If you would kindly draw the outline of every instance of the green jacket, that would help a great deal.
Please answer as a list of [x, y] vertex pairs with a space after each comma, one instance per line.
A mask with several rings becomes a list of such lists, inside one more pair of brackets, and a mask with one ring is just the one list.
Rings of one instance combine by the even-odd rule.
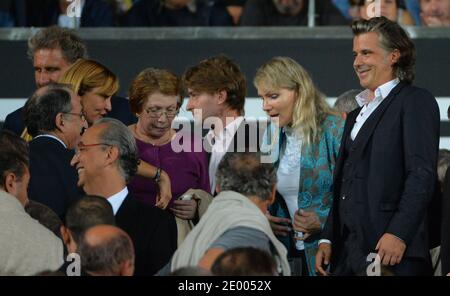
[[[323, 228], [333, 201], [332, 191], [333, 173], [338, 153], [345, 121], [340, 117], [333, 115], [328, 115], [322, 124], [322, 134], [319, 143], [311, 145], [303, 144], [301, 154], [301, 165], [300, 180], [298, 198], [298, 208], [308, 211], [315, 211], [321, 222], [321, 228]], [[278, 166], [279, 160], [279, 155], [285, 142], [285, 135], [283, 131], [269, 124], [264, 137], [261, 150], [266, 155]], [[318, 241], [320, 237], [320, 232], [317, 232], [304, 241], [305, 253], [308, 263], [308, 269], [311, 275], [315, 275], [315, 257], [318, 247]], [[278, 217], [290, 218], [289, 212], [282, 196], [278, 193], [274, 203], [270, 208], [271, 214]], [[295, 246], [292, 233], [287, 237], [277, 237], [286, 246], [288, 250], [292, 250]]]

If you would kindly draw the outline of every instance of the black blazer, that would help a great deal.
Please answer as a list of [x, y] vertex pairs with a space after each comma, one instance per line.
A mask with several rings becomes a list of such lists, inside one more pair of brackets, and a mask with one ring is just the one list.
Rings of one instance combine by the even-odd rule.
[[131, 238], [133, 242], [135, 250], [135, 275], [153, 275], [160, 269], [167, 264], [177, 247], [177, 228], [174, 216], [154, 206], [138, 201], [129, 194], [124, 200], [115, 217], [117, 226], [126, 231]]
[[[117, 96], [113, 96], [111, 99], [112, 110], [108, 113], [108, 117], [114, 118], [119, 120], [128, 126], [137, 122], [137, 118], [131, 113], [128, 99], [121, 97]], [[3, 125], [3, 129], [7, 129], [15, 133], [20, 136], [25, 128], [25, 126], [22, 113], [23, 113], [23, 107], [22, 107], [9, 114], [8, 114]]]
[[407, 246], [405, 257], [417, 257], [428, 258], [427, 232], [425, 223], [427, 207], [433, 193], [436, 177], [436, 168], [438, 151], [440, 119], [438, 106], [434, 97], [427, 90], [399, 83], [382, 102], [366, 121], [354, 141], [347, 161], [343, 157], [347, 140], [353, 127], [360, 108], [350, 113], [346, 121], [335, 171], [333, 188], [334, 196], [333, 205], [321, 237], [332, 241], [333, 247], [332, 263], [339, 257], [342, 244], [342, 233], [339, 208], [341, 183], [344, 163], [350, 168], [348, 198], [352, 198], [359, 207], [350, 213], [356, 220], [361, 245], [359, 247], [368, 253], [374, 250], [378, 241], [384, 233], [391, 233], [404, 240]]
[[75, 168], [70, 165], [74, 152], [65, 148], [62, 144], [55, 139], [46, 137], [34, 138], [29, 144], [30, 166], [30, 173], [31, 177], [28, 189], [29, 198], [46, 205], [56, 212], [60, 217], [64, 216], [68, 208], [72, 202], [79, 198], [81, 192], [77, 185], [78, 176]]
[[441, 257], [442, 275], [447, 275], [450, 271], [450, 167], [446, 173], [444, 185], [444, 192], [442, 198], [442, 213], [441, 236], [441, 252], [440, 250]]

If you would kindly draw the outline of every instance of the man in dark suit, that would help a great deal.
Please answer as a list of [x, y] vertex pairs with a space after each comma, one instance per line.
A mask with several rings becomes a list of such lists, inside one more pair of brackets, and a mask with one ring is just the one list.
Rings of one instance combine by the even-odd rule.
[[125, 125], [116, 119], [104, 118], [98, 121], [84, 133], [78, 146], [77, 151], [72, 161], [78, 172], [78, 184], [87, 194], [105, 197], [112, 206], [116, 221], [116, 225], [126, 231], [133, 241], [136, 256], [135, 265], [135, 275], [152, 275], [167, 263], [177, 247], [177, 230], [174, 216], [156, 207], [138, 201], [129, 194], [126, 185], [132, 176], [136, 173], [139, 160], [135, 140], [133, 136]]
[[73, 156], [73, 150], [76, 146], [81, 136], [82, 131], [87, 128], [87, 124], [82, 113], [82, 108], [79, 96], [77, 96], [65, 85], [50, 84], [37, 90], [27, 102], [24, 108], [24, 121], [28, 128], [29, 133], [34, 137], [29, 145], [30, 153], [30, 172], [31, 178], [28, 190], [29, 198], [46, 205], [56, 212], [60, 217], [64, 216], [71, 202], [78, 198], [78, 192], [76, 170], [70, 166], [70, 161]]
[[[32, 61], [35, 73], [35, 81], [38, 88], [53, 82], [57, 82], [69, 67], [78, 59], [87, 57], [87, 49], [83, 42], [73, 31], [54, 26], [47, 28], [41, 30], [29, 40], [28, 46], [28, 56]], [[129, 125], [136, 122], [136, 117], [130, 112], [128, 100], [122, 97], [114, 96], [111, 99], [111, 110], [107, 116], [115, 118], [123, 122], [124, 124]], [[23, 108], [19, 108], [6, 116], [3, 128], [14, 132], [21, 136], [25, 128], [22, 115]]]
[[362, 86], [366, 89], [356, 97], [361, 107], [350, 113], [346, 121], [337, 164], [334, 174], [334, 195], [333, 206], [323, 231], [316, 259], [316, 270], [323, 275], [327, 274], [325, 266], [331, 263], [331, 272], [336, 275], [351, 275], [358, 274], [379, 275], [382, 269], [387, 269], [395, 275], [421, 275], [431, 273], [427, 240], [426, 217], [427, 207], [434, 190], [439, 138], [439, 110], [434, 97], [426, 90], [411, 85], [414, 78], [415, 48], [405, 31], [396, 23], [382, 17], [354, 22], [352, 26], [354, 37], [353, 42], [354, 68]]

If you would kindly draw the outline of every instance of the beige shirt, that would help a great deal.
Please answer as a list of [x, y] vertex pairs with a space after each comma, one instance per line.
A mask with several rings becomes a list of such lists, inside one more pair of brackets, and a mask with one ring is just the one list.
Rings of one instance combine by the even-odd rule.
[[56, 271], [63, 263], [63, 242], [49, 230], [28, 215], [25, 211], [21, 203], [13, 196], [0, 189], [0, 276], [9, 275], [32, 275], [44, 271]]

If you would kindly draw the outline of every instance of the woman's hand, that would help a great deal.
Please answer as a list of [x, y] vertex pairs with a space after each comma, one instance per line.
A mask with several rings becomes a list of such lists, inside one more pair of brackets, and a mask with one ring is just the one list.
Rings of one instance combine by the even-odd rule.
[[295, 212], [293, 226], [295, 231], [303, 232], [303, 237], [296, 238], [299, 240], [305, 240], [311, 235], [321, 230], [321, 224], [318, 215], [313, 211], [305, 211], [301, 209]]
[[156, 198], [156, 206], [162, 209], [166, 209], [169, 203], [172, 198], [171, 186], [171, 182], [169, 177], [167, 173], [165, 171], [161, 171], [160, 181], [157, 183], [159, 189]]

